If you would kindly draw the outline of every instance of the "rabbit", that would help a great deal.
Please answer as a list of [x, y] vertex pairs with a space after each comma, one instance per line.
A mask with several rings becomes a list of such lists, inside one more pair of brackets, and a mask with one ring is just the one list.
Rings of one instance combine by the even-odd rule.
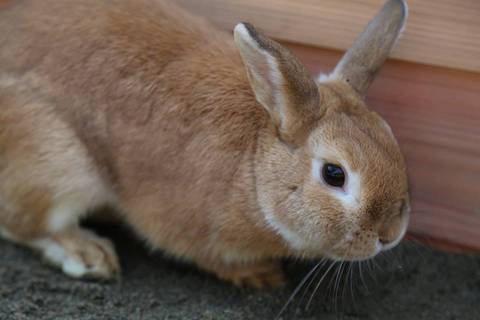
[[134, 233], [151, 247], [236, 285], [260, 287], [281, 285], [285, 280], [280, 260], [290, 257], [354, 261], [368, 259], [397, 245], [407, 230], [410, 209], [405, 160], [388, 124], [364, 102], [367, 89], [396, 42], [406, 21], [407, 7], [403, 0], [388, 0], [330, 74], [314, 78], [291, 52], [253, 27], [250, 23], [237, 23], [232, 35], [170, 3], [158, 0], [132, 0], [8, 1], [0, 5], [0, 233], [3, 238], [31, 248], [70, 277], [115, 279], [121, 268], [113, 243], [78, 224], [92, 212], [103, 215], [97, 208], [108, 206], [114, 208], [116, 218], [131, 227]]

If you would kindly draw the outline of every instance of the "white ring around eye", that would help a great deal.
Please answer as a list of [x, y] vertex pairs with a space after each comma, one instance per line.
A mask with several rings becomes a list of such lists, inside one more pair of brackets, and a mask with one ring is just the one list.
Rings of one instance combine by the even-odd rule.
[[358, 174], [347, 169], [346, 166], [342, 165], [345, 175], [345, 182], [343, 188], [333, 187], [327, 184], [324, 180], [322, 176], [322, 168], [326, 161], [313, 158], [312, 161], [312, 175], [315, 181], [319, 183], [328, 188], [333, 196], [341, 202], [345, 208], [352, 210], [356, 210], [360, 208], [361, 204], [360, 199], [361, 192], [360, 188], [361, 184], [360, 181], [360, 177]]
[[[322, 184], [329, 188], [338, 192], [342, 192], [344, 193], [346, 192], [346, 188], [348, 184], [348, 173], [346, 169], [341, 165], [334, 162], [329, 162], [324, 160], [312, 159], [312, 175], [317, 182]], [[327, 183], [323, 177], [323, 173], [322, 175], [324, 165], [328, 163], [331, 163], [337, 165], [341, 168], [344, 173], [344, 183], [342, 187], [338, 187], [332, 186]]]

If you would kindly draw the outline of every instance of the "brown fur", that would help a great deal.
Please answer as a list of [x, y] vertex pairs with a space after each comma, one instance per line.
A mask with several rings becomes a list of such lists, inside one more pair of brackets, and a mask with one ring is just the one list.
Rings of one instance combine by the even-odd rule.
[[[202, 267], [236, 283], [277, 283], [278, 277], [266, 274], [265, 270], [278, 270], [272, 259], [287, 256], [319, 256], [323, 254], [355, 258], [367, 256], [372, 249], [368, 239], [380, 233], [391, 241], [398, 235], [400, 222], [392, 224], [389, 215], [400, 215], [396, 203], [408, 200], [404, 163], [395, 141], [379, 117], [368, 109], [354, 90], [339, 79], [315, 86], [302, 65], [276, 43], [276, 55], [286, 79], [285, 94], [292, 112], [288, 117], [289, 125], [279, 130], [279, 123], [257, 102], [237, 48], [229, 35], [216, 30], [207, 23], [161, 1], [134, 0], [114, 1], [80, 0], [64, 2], [52, 0], [34, 1], [13, 1], [0, 8], [0, 149], [0, 223], [20, 242], [53, 237], [64, 230], [51, 229], [47, 221], [63, 189], [69, 188], [65, 203], [77, 203], [78, 198], [92, 206], [107, 202], [117, 207], [119, 216], [153, 247], [198, 263]], [[362, 197], [366, 206], [350, 214], [362, 217], [354, 241], [335, 248], [352, 222], [347, 223], [342, 205], [329, 195], [329, 189], [311, 180], [311, 160], [316, 145], [327, 142], [340, 153], [351, 168], [362, 175]], [[265, 219], [266, 206], [274, 207], [279, 219], [311, 242], [308, 249], [297, 252]], [[99, 190], [85, 200], [81, 197], [92, 185]], [[75, 226], [78, 219], [74, 218], [65, 228]], [[294, 148], [284, 143], [282, 136], [294, 144]], [[327, 238], [320, 246], [319, 236]], [[107, 195], [97, 201], [96, 194]]]

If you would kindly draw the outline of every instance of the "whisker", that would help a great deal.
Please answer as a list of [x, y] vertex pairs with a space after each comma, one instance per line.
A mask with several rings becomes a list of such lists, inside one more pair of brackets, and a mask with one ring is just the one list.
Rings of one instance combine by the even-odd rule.
[[314, 276], [310, 279], [309, 283], [305, 289], [300, 299], [299, 305], [302, 305], [305, 297], [311, 286], [314, 282], [318, 275], [321, 271], [323, 267], [324, 267], [328, 260], [326, 259], [324, 259], [320, 268], [317, 269]]
[[332, 261], [332, 262], [329, 267], [326, 271], [322, 276], [314, 289], [314, 290], [308, 302], [307, 303], [306, 310], [308, 310], [310, 306], [314, 296], [318, 289], [320, 285], [323, 281], [327, 275], [334, 265], [336, 265], [336, 261]]
[[320, 265], [324, 265], [322, 264], [327, 260], [322, 261], [322, 260], [316, 264], [307, 274], [296, 288], [290, 296], [289, 298], [278, 314], [275, 318], [275, 319], [279, 319], [279, 318], [293, 300], [294, 298], [304, 285], [306, 282], [314, 272], [318, 269]]
[[363, 276], [363, 272], [362, 267], [363, 261], [359, 261], [358, 265], [360, 278], [366, 290], [367, 295], [368, 294], [370, 293]]
[[[381, 270], [381, 268], [377, 262], [379, 261], [377, 260], [380, 255], [379, 253], [378, 255], [370, 259], [371, 260], [374, 267], [375, 268]], [[375, 272], [375, 269], [374, 270]]]
[[335, 277], [334, 292], [334, 309], [337, 314], [338, 308], [338, 297], [339, 289], [341, 281], [342, 272], [345, 261], [342, 261], [339, 268], [337, 268], [337, 272]]
[[330, 281], [328, 282], [327, 289], [327, 294], [331, 300], [329, 300], [333, 305], [334, 295], [335, 297], [334, 288], [336, 278], [335, 277], [339, 267], [339, 263], [337, 263], [336, 266], [335, 270], [330, 278]]
[[354, 268], [356, 263], [357, 265], [357, 262], [352, 262], [354, 263], [350, 264], [349, 273], [350, 271], [350, 289], [352, 300], [352, 301], [354, 308], [355, 312], [357, 309], [357, 307], [355, 301], [355, 296], [353, 287], [354, 285]]
[[374, 271], [371, 264], [372, 259], [368, 259], [370, 260], [366, 260], [368, 274], [373, 280], [376, 286], [378, 284], [375, 275]]
[[345, 300], [345, 295], [346, 289], [349, 283], [349, 281], [351, 285], [350, 278], [351, 274], [350, 274], [352, 267], [352, 263], [354, 262], [346, 262], [345, 267], [343, 282], [341, 300], [342, 298], [341, 303], [344, 304]]

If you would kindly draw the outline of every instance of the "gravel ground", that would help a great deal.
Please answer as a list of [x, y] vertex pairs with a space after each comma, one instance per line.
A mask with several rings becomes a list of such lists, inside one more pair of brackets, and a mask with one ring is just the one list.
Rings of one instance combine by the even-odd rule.
[[[70, 279], [43, 263], [30, 251], [0, 240], [0, 319], [206, 319], [274, 319], [302, 279], [315, 263], [286, 262], [285, 266], [289, 276], [289, 284], [284, 288], [259, 291], [247, 289], [237, 289], [197, 270], [193, 267], [166, 258], [159, 253], [150, 253], [122, 226], [96, 226], [97, 231], [114, 239], [123, 267], [123, 275], [121, 281], [114, 283], [103, 283]], [[279, 319], [320, 319], [324, 320], [353, 319], [450, 319], [480, 319], [480, 256], [455, 255], [442, 253], [408, 242], [396, 249], [362, 266], [363, 280], [360, 276], [358, 264], [353, 266], [349, 274], [347, 266], [338, 278], [332, 268], [322, 282], [308, 307], [308, 301], [321, 275], [308, 290], [301, 290]], [[328, 265], [321, 270], [322, 274], [328, 269]]]

